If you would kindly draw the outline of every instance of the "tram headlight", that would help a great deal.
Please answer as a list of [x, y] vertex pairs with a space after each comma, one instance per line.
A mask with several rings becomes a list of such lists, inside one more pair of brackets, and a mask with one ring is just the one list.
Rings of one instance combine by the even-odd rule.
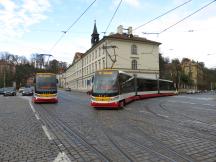
[[119, 98], [119, 96], [114, 96], [116, 97], [112, 97], [111, 100], [112, 101], [118, 100]]
[[39, 97], [39, 95], [35, 93], [34, 95], [35, 97]]
[[91, 99], [93, 101], [97, 100], [95, 98], [95, 97], [92, 96]]

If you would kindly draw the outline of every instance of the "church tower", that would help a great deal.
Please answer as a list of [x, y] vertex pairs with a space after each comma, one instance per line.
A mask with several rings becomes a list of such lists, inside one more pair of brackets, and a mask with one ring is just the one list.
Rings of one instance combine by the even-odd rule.
[[99, 35], [97, 31], [96, 22], [96, 20], [95, 20], [93, 32], [91, 36], [91, 42], [92, 46], [93, 46], [99, 42]]

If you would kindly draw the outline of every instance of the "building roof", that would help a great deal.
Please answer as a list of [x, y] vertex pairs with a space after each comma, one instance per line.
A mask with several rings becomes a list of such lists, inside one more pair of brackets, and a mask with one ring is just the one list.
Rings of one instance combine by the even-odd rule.
[[[101, 44], [103, 42], [108, 39], [113, 39], [129, 41], [134, 41], [146, 43], [159, 45], [162, 43], [158, 42], [149, 40], [145, 38], [136, 36], [131, 34], [129, 35], [125, 33], [121, 34], [117, 33], [116, 34], [112, 34], [108, 36], [105, 36], [98, 42], [84, 53], [76, 52], [72, 63], [67, 69], [68, 69], [75, 63], [83, 57], [88, 54], [88, 52], [92, 51], [93, 49], [97, 47], [97, 45]], [[93, 34], [96, 33], [97, 33], [96, 24], [94, 25]]]
[[133, 41], [145, 42], [146, 43], [156, 44], [160, 45], [162, 43], [158, 42], [149, 40], [145, 38], [136, 36], [131, 34], [132, 35], [125, 34], [127, 33], [122, 34], [116, 33], [117, 34], [108, 35], [110, 36], [106, 36], [101, 40], [109, 38], [114, 39], [126, 40]]
[[73, 63], [71, 64], [73, 64], [78, 61], [78, 60], [82, 58], [83, 54], [84, 53], [76, 52], [74, 56]]
[[95, 20], [93, 31], [92, 35], [97, 34], [98, 34], [96, 25], [96, 21]]

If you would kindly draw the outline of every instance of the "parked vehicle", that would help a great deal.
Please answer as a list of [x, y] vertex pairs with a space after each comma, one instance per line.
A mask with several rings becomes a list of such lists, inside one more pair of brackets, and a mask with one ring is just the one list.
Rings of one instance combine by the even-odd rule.
[[22, 92], [22, 96], [32, 96], [33, 95], [33, 91], [32, 88], [25, 88]]
[[194, 90], [189, 90], [185, 93], [190, 94], [195, 94], [197, 92]]
[[22, 93], [25, 88], [26, 87], [20, 87], [18, 91], [20, 92], [18, 93]]
[[16, 88], [14, 87], [6, 87], [4, 91], [4, 96], [16, 96]]
[[71, 88], [67, 87], [66, 89], [65, 87], [65, 91], [71, 91]]
[[0, 88], [0, 95], [3, 95], [4, 93], [4, 88]]

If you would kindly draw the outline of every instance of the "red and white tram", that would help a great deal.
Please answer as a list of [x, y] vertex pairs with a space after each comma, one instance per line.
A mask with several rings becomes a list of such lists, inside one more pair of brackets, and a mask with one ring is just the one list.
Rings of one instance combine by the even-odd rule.
[[56, 75], [52, 73], [37, 73], [35, 77], [35, 90], [33, 95], [32, 100], [34, 103], [46, 103], [44, 102], [52, 103], [56, 103], [58, 102], [57, 91], [57, 82]]
[[124, 72], [117, 70], [101, 70], [96, 72], [93, 80], [93, 84], [91, 98], [91, 106], [94, 107], [106, 107], [115, 108], [122, 107], [126, 104], [132, 101], [140, 99], [153, 97], [166, 96], [174, 95], [176, 94], [176, 90], [174, 86], [172, 81], [159, 79], [154, 79], [144, 78], [133, 76], [130, 75]]

